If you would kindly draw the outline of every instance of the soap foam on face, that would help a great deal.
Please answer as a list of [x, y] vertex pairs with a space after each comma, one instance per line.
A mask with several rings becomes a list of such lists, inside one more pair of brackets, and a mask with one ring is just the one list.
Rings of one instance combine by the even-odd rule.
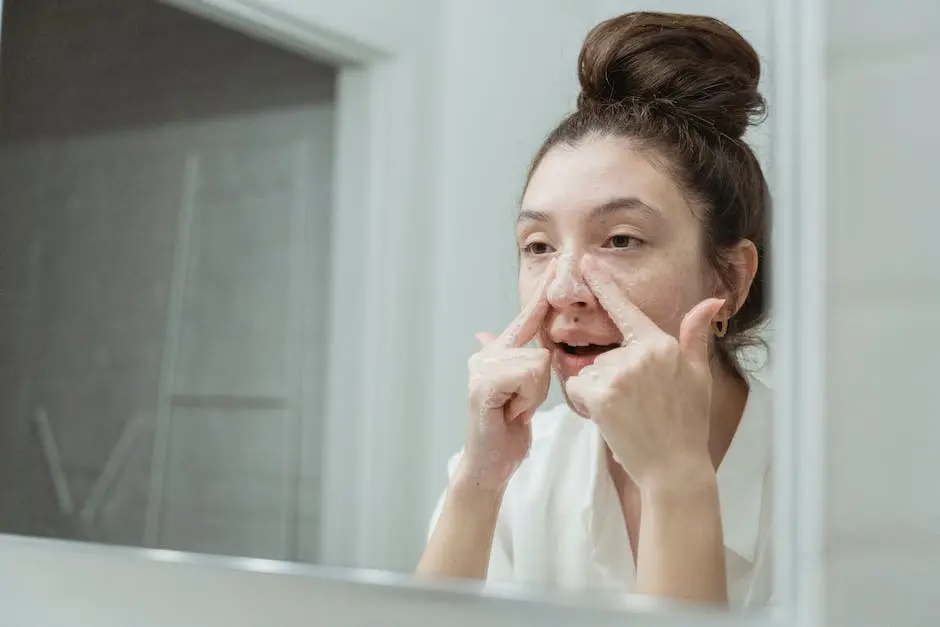
[[556, 273], [554, 279], [549, 287], [547, 294], [549, 301], [554, 302], [562, 302], [573, 298], [575, 295], [583, 293], [587, 288], [580, 276], [575, 274], [575, 267], [573, 254], [569, 251], [565, 251], [557, 260]]

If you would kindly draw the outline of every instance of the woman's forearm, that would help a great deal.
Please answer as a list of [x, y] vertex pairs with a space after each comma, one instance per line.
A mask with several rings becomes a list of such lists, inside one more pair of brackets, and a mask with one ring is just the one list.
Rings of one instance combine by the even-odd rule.
[[637, 561], [637, 590], [641, 594], [688, 602], [727, 605], [727, 587], [725, 570], [724, 547], [717, 482], [714, 470], [709, 467], [679, 481], [665, 481], [641, 490], [641, 519]]
[[443, 577], [467, 579], [485, 579], [489, 562], [502, 494], [480, 489], [471, 481], [454, 480], [450, 486], [439, 518], [418, 565], [416, 575], [427, 577]]

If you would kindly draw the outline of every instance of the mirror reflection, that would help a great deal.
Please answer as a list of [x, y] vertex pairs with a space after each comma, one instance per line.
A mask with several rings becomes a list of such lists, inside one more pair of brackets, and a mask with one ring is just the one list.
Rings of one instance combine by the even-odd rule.
[[[569, 27], [572, 45], [554, 62], [569, 88], [552, 121], [510, 119], [497, 134], [527, 125], [518, 169], [500, 207], [484, 213], [486, 241], [469, 241], [470, 252], [439, 248], [423, 265], [444, 268], [434, 280], [450, 284], [448, 255], [502, 254], [466, 288], [484, 294], [474, 345], [460, 322], [427, 318], [428, 307], [415, 297], [414, 313], [461, 349], [437, 378], [412, 377], [406, 394], [414, 403], [399, 413], [383, 457], [357, 452], [372, 423], [351, 410], [327, 416], [338, 395], [328, 384], [359, 372], [335, 372], [337, 317], [329, 299], [355, 281], [337, 265], [336, 190], [342, 68], [166, 5], [142, 0], [92, 0], [66, 5], [48, 0], [8, 0], [3, 3], [0, 141], [2, 343], [4, 376], [0, 380], [0, 532], [92, 542], [409, 572], [423, 579], [477, 579], [553, 590], [627, 592], [738, 608], [764, 606], [770, 599], [772, 396], [769, 366], [771, 175], [765, 155], [771, 140], [766, 125], [768, 11], [743, 11], [739, 17], [590, 9]], [[439, 225], [455, 219], [445, 203], [434, 211]], [[444, 127], [463, 123], [445, 108], [439, 115]], [[373, 478], [401, 478], [394, 493]]]

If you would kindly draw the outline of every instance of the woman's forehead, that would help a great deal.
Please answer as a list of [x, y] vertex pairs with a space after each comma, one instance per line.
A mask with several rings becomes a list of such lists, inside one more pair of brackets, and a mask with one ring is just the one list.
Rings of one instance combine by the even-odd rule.
[[598, 217], [597, 209], [620, 199], [633, 199], [639, 204], [655, 210], [667, 218], [672, 213], [688, 208], [680, 188], [669, 176], [658, 168], [641, 152], [633, 148], [628, 140], [609, 137], [589, 139], [574, 145], [557, 145], [547, 152], [533, 173], [523, 199], [519, 215], [538, 214], [554, 218], [569, 217]]

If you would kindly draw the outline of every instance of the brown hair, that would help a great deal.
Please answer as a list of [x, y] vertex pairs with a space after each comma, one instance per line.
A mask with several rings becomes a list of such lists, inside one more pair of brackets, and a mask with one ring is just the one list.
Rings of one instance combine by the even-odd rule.
[[758, 90], [761, 63], [754, 49], [737, 31], [719, 20], [707, 17], [649, 12], [630, 13], [602, 22], [589, 32], [579, 55], [580, 92], [576, 111], [565, 118], [548, 136], [532, 161], [525, 186], [545, 155], [555, 145], [573, 145], [592, 135], [626, 136], [668, 170], [701, 212], [705, 258], [725, 285], [732, 289], [735, 270], [722, 253], [747, 238], [758, 248], [758, 270], [744, 304], [729, 322], [726, 336], [716, 340], [720, 356], [727, 365], [737, 365], [736, 352], [744, 346], [761, 343], [752, 333], [766, 321], [769, 311], [768, 266], [771, 204], [767, 182], [754, 152], [742, 138], [748, 127], [764, 120], [765, 102]]

